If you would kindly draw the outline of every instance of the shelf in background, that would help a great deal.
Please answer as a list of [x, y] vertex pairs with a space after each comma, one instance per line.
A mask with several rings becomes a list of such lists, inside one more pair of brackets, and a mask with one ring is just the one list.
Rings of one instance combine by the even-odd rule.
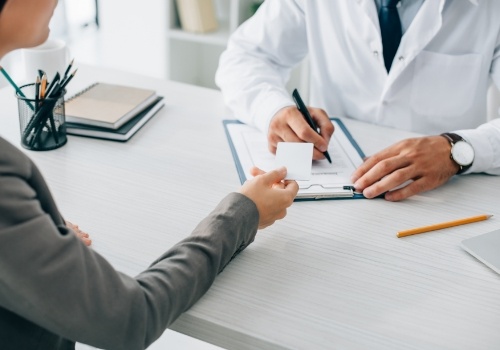
[[226, 47], [230, 36], [242, 23], [252, 16], [252, 8], [257, 0], [213, 0], [216, 10], [216, 14], [219, 25], [217, 31], [204, 33], [193, 33], [182, 30], [176, 0], [167, 0], [166, 5], [167, 14], [166, 31], [166, 51], [167, 57], [166, 78], [172, 80], [212, 88], [217, 88], [214, 78], [218, 65], [220, 56]]
[[172, 28], [167, 31], [167, 36], [171, 39], [175, 39], [190, 42], [194, 42], [208, 44], [218, 45], [222, 46], [226, 46], [230, 35], [228, 22], [224, 21], [219, 21], [219, 26], [217, 30], [212, 32], [202, 33], [193, 33], [185, 31], [180, 28]]

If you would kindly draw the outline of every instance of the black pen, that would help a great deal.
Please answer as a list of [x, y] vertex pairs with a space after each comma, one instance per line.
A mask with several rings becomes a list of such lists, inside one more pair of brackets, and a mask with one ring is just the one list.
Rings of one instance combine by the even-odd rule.
[[57, 86], [57, 84], [60, 79], [60, 74], [57, 72], [54, 77], [52, 81], [48, 84], [45, 95], [48, 97], [50, 96], [51, 92], [54, 88], [54, 86]]
[[[53, 137], [56, 144], [58, 144], [59, 143], [58, 138], [57, 131], [54, 118], [53, 113], [49, 113], [48, 116], [50, 124], [51, 133]], [[57, 84], [60, 78], [60, 75], [57, 71], [52, 81], [48, 86], [46, 92], [46, 96], [49, 97], [52, 91]]]
[[[292, 96], [296, 104], [297, 108], [301, 113], [309, 126], [319, 134], [320, 134], [319, 130], [314, 121], [309, 113], [307, 108], [301, 98], [297, 89], [294, 89]], [[327, 150], [323, 154], [327, 160], [331, 163], [332, 163], [331, 159]]]
[[63, 91], [68, 84], [74, 76], [78, 70], [78, 68], [74, 70], [72, 74], [68, 76], [65, 80], [60, 82], [60, 85], [56, 90], [55, 89], [53, 94], [57, 95], [56, 96], [63, 92]]
[[63, 76], [62, 80], [65, 80], [70, 70], [73, 65], [74, 61], [74, 59], [72, 59], [72, 60], [68, 66], [67, 67], [63, 75]]

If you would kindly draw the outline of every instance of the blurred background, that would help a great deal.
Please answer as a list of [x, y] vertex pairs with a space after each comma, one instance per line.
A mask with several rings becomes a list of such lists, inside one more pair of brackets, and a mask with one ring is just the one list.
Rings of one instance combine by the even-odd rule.
[[[78, 62], [110, 67], [142, 74], [159, 78], [165, 78], [166, 57], [165, 46], [165, 32], [166, 2], [162, 0], [151, 0], [140, 2], [129, 0], [60, 0], [50, 24], [51, 32], [50, 36], [62, 39], [68, 43], [71, 56], [75, 58]], [[1, 62], [15, 80], [22, 80], [24, 75], [22, 57], [19, 50], [4, 57]], [[5, 82], [2, 78], [0, 86], [5, 86]], [[98, 11], [95, 10], [98, 3]]]

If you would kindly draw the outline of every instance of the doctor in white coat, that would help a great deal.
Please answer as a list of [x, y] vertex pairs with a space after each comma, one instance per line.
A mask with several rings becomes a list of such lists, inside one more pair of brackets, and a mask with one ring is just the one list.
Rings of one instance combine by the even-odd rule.
[[[216, 79], [227, 104], [241, 121], [255, 126], [267, 134], [270, 151], [275, 152], [278, 141], [304, 141], [315, 143], [314, 159], [322, 159], [334, 129], [327, 116], [341, 116], [381, 125], [422, 133], [429, 136], [404, 140], [369, 157], [352, 175], [354, 186], [370, 199], [384, 193], [387, 200], [397, 201], [442, 185], [455, 174], [482, 172], [500, 175], [500, 118], [488, 122], [486, 107], [487, 90], [491, 81], [500, 87], [500, 0], [266, 0], [255, 15], [241, 26], [231, 37], [227, 49], [221, 57]], [[306, 124], [285, 87], [290, 71], [307, 56], [310, 63], [310, 112], [321, 130], [319, 136]], [[387, 28], [381, 16], [392, 15], [391, 24], [398, 23], [399, 29]], [[400, 31], [400, 36], [395, 45], [386, 38]], [[389, 191], [406, 183], [402, 188]]]

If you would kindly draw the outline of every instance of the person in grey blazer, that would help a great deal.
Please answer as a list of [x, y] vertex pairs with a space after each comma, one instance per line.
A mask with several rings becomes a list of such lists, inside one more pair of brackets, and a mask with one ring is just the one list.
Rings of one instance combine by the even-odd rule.
[[[284, 217], [298, 190], [296, 182], [282, 181], [286, 173], [284, 168], [266, 173], [254, 169], [255, 178], [243, 185], [239, 193], [231, 193], [198, 225], [192, 233], [161, 256], [146, 270], [134, 278], [118, 272], [101, 256], [86, 245], [63, 219], [39, 170], [25, 154], [0, 137], [0, 350], [44, 349], [73, 349], [76, 341], [107, 349], [144, 349], [154, 342], [177, 317], [192, 306], [208, 289], [216, 277], [233, 258], [253, 241], [256, 231]], [[39, 45], [49, 36], [48, 23], [58, 0], [0, 0], [0, 58], [10, 51], [18, 48]]]

